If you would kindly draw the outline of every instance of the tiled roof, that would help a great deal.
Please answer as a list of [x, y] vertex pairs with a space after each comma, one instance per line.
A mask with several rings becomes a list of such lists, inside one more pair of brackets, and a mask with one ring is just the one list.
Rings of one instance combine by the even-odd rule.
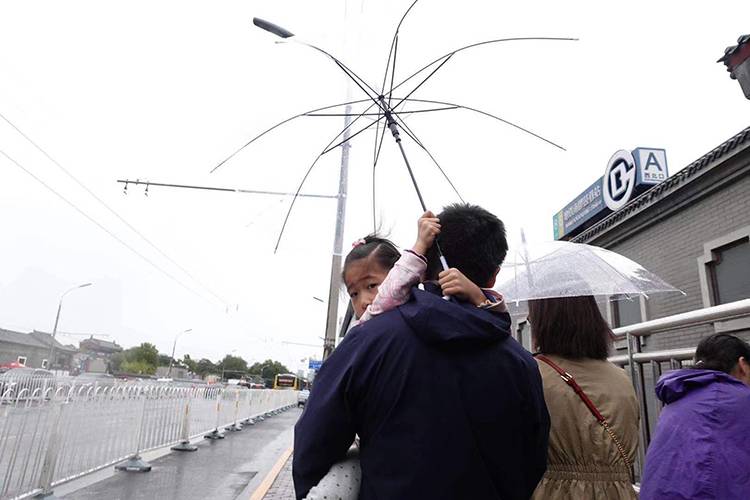
[[104, 348], [117, 351], [123, 348], [115, 342], [108, 341], [95, 338], [92, 336], [91, 338], [85, 339], [80, 342], [82, 344], [88, 343], [89, 344], [93, 344], [98, 346]]
[[28, 334], [2, 329], [0, 329], [0, 342], [6, 342], [38, 348], [47, 348], [48, 346], [40, 342]]
[[609, 215], [596, 224], [574, 237], [571, 241], [581, 243], [590, 241], [600, 234], [648, 206], [653, 204], [660, 200], [665, 198], [703, 171], [710, 165], [716, 164], [727, 157], [732, 155], [739, 149], [746, 144], [750, 145], [750, 126], [730, 139], [668, 178], [631, 201], [621, 209]]
[[77, 350], [76, 346], [64, 345], [56, 339], [52, 339], [51, 334], [41, 331], [33, 330], [29, 335], [39, 342], [48, 347], [49, 347], [53, 341], [55, 345], [55, 349], [62, 351], [69, 351], [76, 352]]

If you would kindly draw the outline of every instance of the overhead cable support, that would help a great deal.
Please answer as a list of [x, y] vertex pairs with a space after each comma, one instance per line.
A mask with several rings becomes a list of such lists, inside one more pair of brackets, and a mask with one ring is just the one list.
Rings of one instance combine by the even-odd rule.
[[19, 134], [25, 139], [71, 179], [91, 196], [100, 204], [163, 257], [179, 269], [197, 284], [211, 295], [224, 304], [228, 304], [228, 301], [213, 291], [194, 276], [185, 268], [168, 255], [130, 223], [90, 189], [65, 168], [46, 151], [21, 130], [17, 126], [0, 112], [0, 117], [6, 122]]

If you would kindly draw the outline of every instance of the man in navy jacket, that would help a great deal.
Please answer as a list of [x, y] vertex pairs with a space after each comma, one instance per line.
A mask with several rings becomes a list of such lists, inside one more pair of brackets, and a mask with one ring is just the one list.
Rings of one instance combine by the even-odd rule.
[[[295, 428], [293, 473], [297, 498], [304, 498], [335, 462], [343, 458], [357, 434], [360, 438], [360, 454], [362, 473], [360, 499], [528, 499], [545, 471], [549, 422], [536, 361], [509, 335], [510, 317], [485, 311], [471, 304], [441, 299], [440, 287], [427, 283], [424, 291], [415, 288], [408, 302], [353, 329], [321, 367], [303, 414]], [[503, 223], [480, 207], [454, 204], [439, 215], [442, 228], [439, 242], [448, 261], [480, 286], [491, 286], [507, 250]], [[440, 269], [435, 255], [430, 255], [427, 278], [436, 278]]]

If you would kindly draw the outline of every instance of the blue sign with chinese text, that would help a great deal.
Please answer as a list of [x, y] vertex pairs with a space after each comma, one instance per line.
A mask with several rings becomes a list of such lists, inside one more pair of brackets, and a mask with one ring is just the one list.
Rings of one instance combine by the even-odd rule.
[[310, 359], [309, 362], [309, 369], [312, 370], [319, 371], [322, 365], [322, 361], [320, 360], [319, 360]]

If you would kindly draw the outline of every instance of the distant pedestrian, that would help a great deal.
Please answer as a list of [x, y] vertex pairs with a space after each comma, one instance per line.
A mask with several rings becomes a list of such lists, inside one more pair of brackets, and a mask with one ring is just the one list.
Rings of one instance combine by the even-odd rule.
[[[502, 499], [526, 499], [531, 495], [545, 468], [549, 421], [543, 398], [539, 370], [529, 353], [509, 336], [510, 317], [507, 313], [493, 314], [471, 302], [443, 300], [439, 278], [442, 272], [436, 253], [428, 252], [426, 277], [437, 282], [425, 283], [425, 290], [412, 289], [406, 303], [353, 328], [321, 368], [302, 417], [295, 428], [294, 480], [297, 497], [301, 498], [324, 477], [334, 463], [343, 458], [355, 435], [359, 435], [362, 480], [359, 498]], [[477, 206], [453, 205], [440, 213], [440, 243], [446, 259], [476, 285], [490, 288], [508, 249], [502, 222], [493, 215]], [[385, 279], [379, 255], [373, 253], [371, 258], [359, 259], [362, 267], [346, 279], [350, 292], [379, 286], [374, 278]], [[442, 283], [447, 287], [459, 276], [448, 273]], [[358, 314], [367, 311], [359, 305]]]
[[612, 332], [601, 314], [594, 298], [589, 296], [544, 299], [529, 301], [529, 318], [534, 346], [539, 352], [536, 358], [542, 375], [545, 398], [551, 421], [547, 469], [533, 496], [537, 500], [622, 499], [637, 499], [631, 482], [631, 471], [638, 443], [639, 409], [633, 386], [624, 371], [607, 360], [612, 340]]
[[725, 334], [716, 334], [703, 339], [696, 348], [694, 367], [669, 372], [662, 376], [656, 386], [657, 397], [666, 404], [661, 414], [656, 431], [647, 453], [641, 491], [641, 500], [663, 499], [670, 500], [694, 498], [722, 500], [750, 499], [750, 345], [737, 337]]

